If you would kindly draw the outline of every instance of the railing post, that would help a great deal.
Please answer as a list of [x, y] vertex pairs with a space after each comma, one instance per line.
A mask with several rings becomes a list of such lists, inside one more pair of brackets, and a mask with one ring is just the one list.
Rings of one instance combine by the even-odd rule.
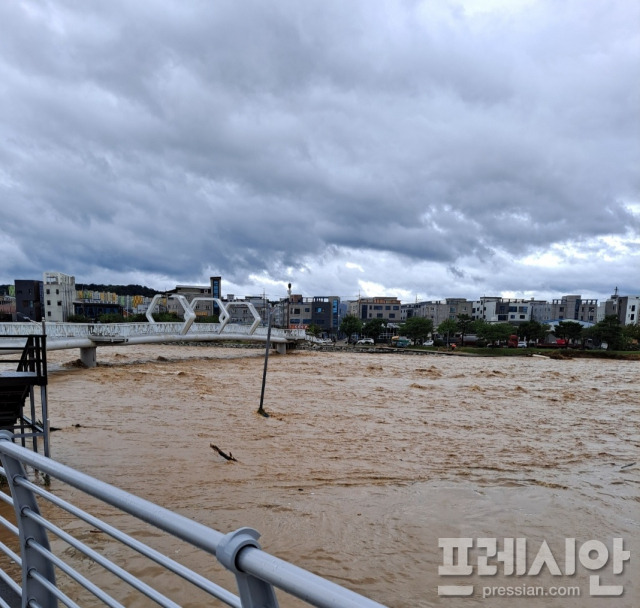
[[[40, 511], [34, 494], [29, 490], [17, 484], [15, 480], [26, 477], [26, 472], [20, 461], [0, 451], [0, 458], [6, 474], [11, 491], [19, 532], [22, 562], [22, 606], [27, 607], [31, 601], [44, 608], [56, 608], [58, 605], [56, 597], [34, 579], [31, 573], [35, 571], [55, 586], [55, 576], [53, 564], [29, 545], [32, 541], [49, 550], [49, 543], [46, 530], [24, 514], [28, 511], [39, 515]], [[0, 442], [13, 441], [13, 436], [9, 431], [3, 430], [0, 434]]]
[[243, 608], [278, 608], [278, 603], [272, 585], [246, 573], [239, 570], [236, 564], [236, 559], [240, 551], [246, 547], [261, 548], [257, 541], [260, 535], [255, 529], [244, 527], [226, 535], [218, 545], [216, 552], [216, 556], [219, 562], [235, 574], [241, 603]]

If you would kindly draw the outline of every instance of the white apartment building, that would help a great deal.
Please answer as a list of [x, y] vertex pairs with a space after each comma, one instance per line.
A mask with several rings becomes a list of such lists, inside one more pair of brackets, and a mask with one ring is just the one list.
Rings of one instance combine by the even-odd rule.
[[527, 322], [532, 320], [532, 312], [537, 302], [533, 300], [504, 298], [500, 297], [484, 297], [473, 303], [473, 311], [471, 316], [475, 319], [481, 319], [489, 323], [507, 323], [517, 324]]
[[75, 282], [75, 277], [57, 272], [43, 272], [43, 279], [44, 309], [44, 319], [48, 322], [66, 322], [71, 315], [73, 315], [74, 309], [73, 303], [76, 295]]
[[598, 321], [603, 320], [605, 316], [615, 315], [622, 325], [632, 325], [640, 323], [640, 296], [619, 296], [616, 287], [616, 292], [598, 310]]

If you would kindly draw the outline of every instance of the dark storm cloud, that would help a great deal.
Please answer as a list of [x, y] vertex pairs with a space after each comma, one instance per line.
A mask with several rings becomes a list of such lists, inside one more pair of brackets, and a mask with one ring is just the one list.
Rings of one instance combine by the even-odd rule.
[[[639, 221], [628, 205], [639, 202], [638, 7], [633, 2], [604, 0], [531, 3], [520, 11], [469, 14], [454, 2], [256, 2], [3, 3], [0, 7], [0, 195], [4, 203], [0, 236], [5, 242], [4, 282], [54, 269], [87, 278], [98, 270], [112, 276], [140, 274], [182, 282], [206, 279], [207, 272], [218, 272], [245, 286], [251, 273], [281, 279], [290, 267], [300, 267], [308, 275], [327, 262], [327, 251], [348, 260], [351, 251], [394, 254], [408, 272], [412, 264], [435, 262], [475, 287], [496, 273], [483, 266], [571, 241], [584, 243], [605, 235], [638, 239]], [[374, 280], [383, 285], [403, 286], [378, 263]], [[407, 275], [400, 282], [410, 291], [416, 282]]]

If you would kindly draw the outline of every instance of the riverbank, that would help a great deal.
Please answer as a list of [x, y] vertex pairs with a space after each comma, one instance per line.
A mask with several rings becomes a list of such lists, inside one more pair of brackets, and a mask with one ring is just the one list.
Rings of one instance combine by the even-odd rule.
[[592, 359], [640, 361], [640, 351], [618, 351], [569, 349], [543, 348], [489, 348], [457, 347], [455, 350], [443, 347], [410, 347], [398, 348], [385, 345], [363, 346], [339, 343], [335, 345], [306, 345], [302, 348], [308, 350], [315, 350], [325, 352], [384, 353], [440, 355], [470, 355], [482, 357], [522, 357], [541, 356], [556, 359]]

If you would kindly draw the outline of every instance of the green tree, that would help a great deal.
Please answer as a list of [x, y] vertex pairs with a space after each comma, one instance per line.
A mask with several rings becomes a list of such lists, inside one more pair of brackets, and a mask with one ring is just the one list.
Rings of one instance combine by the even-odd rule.
[[218, 315], [199, 315], [195, 318], [194, 322], [197, 323], [209, 324], [218, 323], [219, 319]]
[[461, 335], [461, 345], [464, 345], [464, 338], [466, 334], [470, 332], [473, 325], [474, 321], [469, 315], [465, 314], [459, 314], [457, 320], [457, 330]]
[[478, 337], [490, 343], [508, 340], [509, 336], [512, 335], [516, 332], [516, 328], [512, 325], [508, 323], [500, 323], [496, 324], [490, 323], [485, 323], [482, 325], [477, 325], [476, 332]]
[[535, 320], [531, 320], [521, 324], [517, 328], [517, 333], [520, 339], [529, 341], [531, 340], [536, 341], [545, 340], [548, 334], [551, 333], [551, 329], [550, 325], [541, 323]]
[[175, 312], [159, 312], [157, 313], [152, 313], [153, 319], [157, 322], [181, 322], [181, 320]]
[[322, 330], [321, 329], [318, 325], [312, 323], [307, 327], [306, 332], [308, 334], [313, 336], [317, 338], [320, 336]]
[[375, 340], [377, 340], [380, 335], [387, 326], [387, 320], [375, 318], [368, 321], [362, 326], [362, 334]]
[[425, 342], [434, 331], [433, 320], [421, 317], [410, 317], [405, 323], [401, 325], [400, 330], [401, 334], [412, 340]]
[[103, 314], [98, 317], [98, 321], [101, 323], [124, 323], [125, 321], [123, 315], [115, 313], [109, 313], [107, 314]]
[[628, 344], [633, 343], [637, 344], [640, 343], [640, 323], [636, 323], [636, 324], [624, 326], [623, 331], [623, 335], [626, 340]]
[[583, 328], [581, 324], [577, 322], [568, 320], [569, 321], [561, 321], [558, 323], [553, 331], [554, 335], [558, 338], [565, 339], [568, 343], [572, 341], [579, 341], [583, 332]]
[[145, 314], [141, 313], [138, 313], [130, 315], [127, 318], [127, 322], [130, 323], [143, 323], [148, 322], [148, 320]]
[[74, 314], [75, 315], [71, 315], [67, 318], [67, 322], [72, 323], [89, 323], [90, 321], [87, 316], [82, 315], [78, 315]]
[[448, 346], [452, 338], [457, 330], [457, 322], [453, 319], [447, 319], [439, 324], [437, 330], [440, 335], [445, 337], [445, 340]]
[[607, 342], [607, 350], [622, 350], [625, 343], [623, 329], [616, 315], [609, 315], [603, 320], [597, 323], [592, 327], [585, 331], [585, 336], [593, 339], [597, 343]]
[[345, 315], [342, 320], [340, 324], [340, 331], [348, 337], [355, 333], [356, 334], [360, 334], [362, 329], [362, 321], [353, 315]]

